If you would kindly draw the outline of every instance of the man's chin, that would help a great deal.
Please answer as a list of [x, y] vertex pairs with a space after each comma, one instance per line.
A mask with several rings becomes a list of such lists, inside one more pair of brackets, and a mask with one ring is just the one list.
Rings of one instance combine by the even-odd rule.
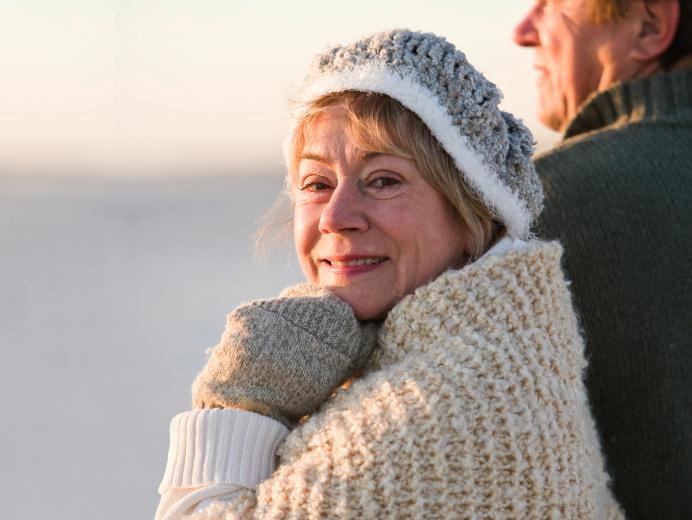
[[555, 110], [544, 109], [543, 107], [539, 107], [538, 112], [538, 118], [539, 122], [548, 128], [554, 131], [559, 132], [563, 132], [566, 125], [565, 118], [557, 114]]

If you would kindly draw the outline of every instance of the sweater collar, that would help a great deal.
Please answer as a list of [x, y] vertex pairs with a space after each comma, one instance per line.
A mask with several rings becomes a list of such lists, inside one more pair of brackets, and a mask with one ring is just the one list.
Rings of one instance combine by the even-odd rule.
[[663, 122], [672, 122], [689, 121], [692, 114], [692, 70], [678, 70], [668, 73], [661, 73], [653, 76], [616, 84], [604, 92], [595, 93], [586, 100], [568, 126], [564, 136], [565, 140], [578, 135], [598, 130], [621, 127], [628, 124], [652, 121]]
[[564, 309], [558, 309], [564, 300], [557, 297], [564, 294], [566, 287], [560, 266], [562, 249], [558, 242], [531, 241], [497, 247], [479, 260], [460, 269], [447, 271], [431, 282], [405, 297], [390, 311], [379, 332], [379, 347], [376, 351], [373, 368], [398, 361], [412, 352], [424, 352], [440, 343], [447, 344], [454, 338], [464, 341], [464, 335], [485, 335], [496, 324], [507, 330], [525, 325], [523, 319], [533, 320], [536, 313], [541, 313], [549, 319], [564, 318]]

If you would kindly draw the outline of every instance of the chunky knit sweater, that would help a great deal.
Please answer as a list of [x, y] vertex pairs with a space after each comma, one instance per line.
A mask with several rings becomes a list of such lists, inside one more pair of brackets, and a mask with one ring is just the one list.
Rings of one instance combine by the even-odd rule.
[[[619, 512], [610, 495], [582, 381], [585, 360], [568, 289], [560, 269], [561, 247], [555, 243], [532, 242], [522, 249], [489, 256], [460, 270], [449, 271], [407, 297], [390, 311], [380, 331], [379, 345], [364, 375], [324, 404], [319, 411], [291, 433], [279, 449], [280, 465], [257, 489], [234, 493], [231, 502], [212, 504], [193, 518], [219, 519], [250, 515], [262, 518], [403, 518], [618, 518]], [[160, 490], [164, 495], [189, 486], [237, 486], [231, 476], [223, 481], [201, 477], [209, 466], [218, 463], [203, 454], [198, 415], [175, 427], [167, 474]], [[266, 453], [256, 450], [256, 456], [266, 462]], [[238, 460], [238, 454], [229, 453], [226, 458]]]
[[584, 329], [589, 366], [586, 385], [616, 497], [629, 518], [692, 518], [692, 263], [692, 71], [677, 71], [618, 85], [588, 101], [568, 127], [563, 143], [535, 159], [546, 193], [545, 209], [538, 223], [542, 238], [558, 238], [565, 247], [565, 268], [571, 280], [575, 303]]

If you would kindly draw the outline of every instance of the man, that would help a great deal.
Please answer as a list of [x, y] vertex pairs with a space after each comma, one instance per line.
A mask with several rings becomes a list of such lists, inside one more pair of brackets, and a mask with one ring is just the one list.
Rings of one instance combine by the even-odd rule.
[[587, 386], [615, 494], [629, 518], [692, 518], [692, 201], [692, 0], [537, 0], [515, 29], [514, 40], [521, 46], [534, 47], [538, 80], [540, 121], [565, 135], [559, 145], [534, 159], [546, 192], [546, 207], [538, 230], [544, 238], [559, 238], [565, 247], [565, 263], [586, 337], [589, 362]]

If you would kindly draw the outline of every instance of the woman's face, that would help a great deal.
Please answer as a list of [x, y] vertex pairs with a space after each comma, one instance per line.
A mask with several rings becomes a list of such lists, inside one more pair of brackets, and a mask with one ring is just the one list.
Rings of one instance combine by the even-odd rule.
[[363, 152], [345, 137], [345, 116], [342, 108], [334, 107], [318, 117], [306, 138], [293, 188], [295, 198], [294, 221], [294, 239], [302, 268], [309, 282], [330, 288], [339, 297], [351, 305], [359, 319], [374, 319], [383, 317], [402, 297], [435, 278], [445, 270], [458, 265], [465, 249], [464, 237], [445, 200], [424, 178], [413, 161], [392, 155]]

